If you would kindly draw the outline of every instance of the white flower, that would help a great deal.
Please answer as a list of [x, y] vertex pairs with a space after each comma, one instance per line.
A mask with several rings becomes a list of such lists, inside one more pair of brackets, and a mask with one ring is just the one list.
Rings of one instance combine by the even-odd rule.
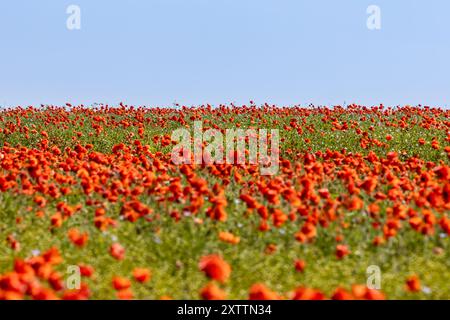
[[422, 292], [426, 294], [430, 294], [432, 291], [429, 287], [425, 287], [425, 285], [422, 289]]

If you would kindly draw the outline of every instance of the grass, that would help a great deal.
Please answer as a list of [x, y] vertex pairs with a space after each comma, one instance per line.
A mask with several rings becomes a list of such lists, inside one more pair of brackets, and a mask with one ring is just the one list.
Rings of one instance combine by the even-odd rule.
[[[83, 263], [94, 267], [95, 273], [92, 278], [83, 279], [89, 286], [92, 299], [115, 299], [116, 295], [110, 280], [117, 275], [131, 278], [134, 267], [146, 267], [152, 270], [152, 280], [145, 284], [132, 283], [132, 290], [136, 299], [157, 299], [165, 295], [177, 299], [198, 299], [200, 290], [209, 281], [197, 266], [201, 257], [213, 253], [219, 253], [232, 267], [231, 279], [222, 286], [230, 299], [245, 299], [252, 284], [262, 282], [273, 290], [286, 296], [298, 286], [318, 288], [329, 297], [338, 286], [350, 289], [352, 284], [365, 284], [368, 276], [367, 267], [377, 264], [381, 271], [381, 288], [389, 299], [450, 299], [450, 247], [448, 237], [438, 226], [434, 235], [425, 236], [404, 225], [395, 236], [379, 247], [372, 245], [371, 240], [381, 232], [373, 228], [365, 209], [375, 198], [363, 194], [364, 210], [343, 212], [343, 221], [350, 223], [350, 228], [341, 228], [340, 221], [333, 222], [325, 228], [318, 228], [318, 235], [312, 243], [300, 243], [294, 238], [304, 219], [286, 223], [282, 227], [259, 233], [260, 218], [255, 212], [249, 213], [245, 204], [239, 198], [243, 185], [232, 180], [228, 185], [223, 184], [226, 194], [228, 220], [222, 223], [205, 217], [205, 209], [209, 206], [207, 200], [196, 216], [184, 216], [177, 222], [168, 214], [174, 210], [184, 211], [185, 204], [158, 199], [159, 195], [143, 194], [137, 198], [160, 217], [148, 221], [140, 219], [132, 224], [121, 217], [122, 201], [111, 202], [97, 193], [85, 196], [77, 178], [70, 194], [54, 199], [47, 196], [48, 203], [44, 209], [45, 216], [39, 219], [34, 213], [38, 210], [32, 196], [23, 195], [15, 189], [0, 193], [0, 275], [10, 271], [15, 258], [29, 258], [36, 249], [42, 252], [53, 246], [59, 248], [64, 262], [56, 268], [65, 278], [68, 266]], [[446, 111], [435, 116], [436, 125], [426, 128], [419, 126], [421, 121], [428, 121], [433, 114], [405, 110], [386, 115], [334, 111], [330, 114], [341, 124], [355, 122], [359, 126], [345, 130], [333, 130], [333, 120], [323, 121], [324, 112], [314, 111], [309, 113], [301, 109], [290, 111], [278, 110], [273, 114], [249, 110], [220, 115], [213, 112], [205, 112], [200, 118], [230, 127], [240, 122], [241, 127], [257, 126], [267, 128], [279, 128], [283, 139], [280, 144], [282, 156], [296, 163], [295, 153], [345, 149], [349, 152], [366, 155], [371, 151], [382, 157], [390, 151], [397, 151], [403, 159], [415, 156], [425, 161], [449, 165], [448, 157], [443, 148], [448, 144], [445, 123], [450, 115]], [[111, 154], [112, 147], [120, 142], [131, 145], [131, 141], [137, 138], [153, 152], [170, 153], [171, 146], [163, 147], [152, 138], [171, 134], [181, 123], [169, 119], [174, 115], [179, 116], [179, 112], [133, 111], [119, 113], [113, 110], [99, 112], [104, 122], [95, 121], [95, 115], [87, 111], [60, 112], [51, 109], [19, 114], [15, 110], [0, 113], [0, 126], [13, 132], [0, 133], [0, 146], [23, 146], [29, 149], [40, 149], [42, 140], [41, 131], [47, 131], [50, 146], [57, 146], [62, 150], [80, 145], [92, 144], [92, 151]], [[95, 207], [86, 205], [87, 199], [101, 203], [107, 210], [108, 216], [118, 221], [118, 227], [100, 231], [93, 223]], [[57, 211], [56, 206], [59, 201], [73, 205], [82, 204], [81, 210], [72, 216], [59, 228], [51, 228], [50, 217]], [[72, 227], [89, 234], [87, 245], [81, 248], [75, 247], [66, 235]], [[361, 135], [355, 133], [356, 128], [368, 133], [368, 138], [385, 142], [387, 133], [393, 138], [387, 145], [364, 148], [360, 145]], [[352, 253], [341, 261], [335, 257], [335, 236], [341, 233]], [[323, 182], [335, 199], [347, 193], [345, 184], [338, 179]], [[109, 248], [112, 242], [120, 242], [126, 249], [126, 259], [118, 261], [109, 255]], [[409, 293], [405, 288], [405, 279], [414, 273], [421, 279], [422, 291]], [[219, 231], [228, 231], [240, 237], [241, 242], [234, 246], [218, 240]], [[197, 168], [197, 173], [207, 179], [210, 187], [216, 182], [222, 183], [222, 179], [212, 175], [205, 169]], [[303, 131], [300, 136], [296, 130], [284, 130], [283, 125], [289, 125], [292, 118], [297, 118]], [[12, 250], [5, 240], [11, 233], [20, 243], [20, 251]], [[306, 263], [305, 272], [295, 272], [294, 259], [303, 259]], [[387, 200], [382, 202], [381, 212], [382, 222], [387, 218], [386, 209], [396, 202]], [[406, 117], [407, 128], [386, 126], [386, 121], [400, 123]], [[284, 199], [277, 207], [287, 213], [293, 208]], [[276, 244], [277, 250], [272, 254], [264, 253], [267, 244]], [[430, 143], [434, 137], [442, 146], [438, 150], [431, 148]], [[144, 137], [138, 138], [138, 124], [144, 124]], [[37, 131], [26, 137], [22, 129], [26, 127]], [[102, 132], [98, 133], [92, 126], [101, 122]], [[420, 137], [428, 142], [423, 146], [416, 143]], [[246, 189], [252, 178], [244, 175]], [[7, 175], [10, 170], [2, 168], [0, 176]], [[120, 126], [121, 121], [129, 121], [130, 127]], [[196, 112], [187, 110], [185, 120]], [[412, 202], [405, 202], [409, 207], [419, 210]], [[168, 170], [171, 176], [181, 175], [176, 171]], [[446, 213], [438, 210], [434, 213], [439, 217]], [[202, 224], [195, 222], [198, 217], [204, 218]], [[76, 138], [75, 132], [82, 132], [81, 136]], [[391, 189], [387, 184], [379, 188]], [[416, 175], [411, 171], [411, 180]], [[261, 197], [264, 204], [270, 205]], [[314, 132], [307, 129], [314, 127]]]

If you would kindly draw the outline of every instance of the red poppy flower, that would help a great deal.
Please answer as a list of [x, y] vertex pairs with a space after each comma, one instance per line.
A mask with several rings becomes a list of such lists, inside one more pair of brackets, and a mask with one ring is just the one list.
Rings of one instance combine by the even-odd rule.
[[137, 282], [144, 283], [150, 280], [151, 278], [151, 272], [149, 269], [143, 268], [135, 268], [133, 271], [133, 276]]
[[350, 251], [347, 246], [342, 244], [338, 244], [336, 247], [336, 251], [335, 253], [337, 258], [340, 259], [341, 259], [350, 253]]
[[200, 295], [204, 300], [225, 300], [226, 298], [226, 293], [215, 284], [213, 283], [209, 283], [201, 290]]
[[250, 289], [249, 296], [249, 300], [278, 300], [279, 298], [277, 294], [269, 289], [263, 284], [258, 283], [253, 285]]
[[416, 292], [420, 291], [421, 288], [420, 281], [419, 277], [416, 275], [410, 275], [406, 280], [406, 286], [407, 290], [412, 292]]
[[110, 252], [111, 256], [118, 260], [123, 260], [125, 256], [125, 249], [118, 243], [113, 243], [110, 248]]
[[226, 282], [229, 277], [231, 273], [231, 269], [230, 265], [219, 256], [217, 255], [209, 255], [201, 258], [199, 265], [200, 270], [204, 272], [209, 278], [216, 280], [220, 282]]

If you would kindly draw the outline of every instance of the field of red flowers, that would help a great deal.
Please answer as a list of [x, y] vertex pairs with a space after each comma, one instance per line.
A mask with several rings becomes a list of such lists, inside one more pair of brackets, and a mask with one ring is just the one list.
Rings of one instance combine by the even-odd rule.
[[[367, 107], [352, 105], [345, 107], [281, 107], [266, 105], [151, 108], [99, 105], [95, 107], [67, 106], [19, 107], [0, 110], [0, 299], [450, 299], [450, 111], [426, 107]], [[171, 161], [172, 133], [177, 128], [193, 128], [193, 121], [202, 121], [203, 129], [252, 128], [280, 129], [280, 164], [278, 174], [262, 176], [256, 165], [236, 164], [176, 165]]]

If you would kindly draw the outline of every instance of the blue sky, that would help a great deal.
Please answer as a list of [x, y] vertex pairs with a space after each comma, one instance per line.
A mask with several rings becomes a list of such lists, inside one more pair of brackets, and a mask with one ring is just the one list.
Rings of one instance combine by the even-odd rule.
[[[61, 104], [66, 102], [90, 104], [96, 102], [115, 104], [121, 101], [136, 105], [169, 106], [176, 102], [187, 105], [207, 103], [246, 103], [250, 100], [284, 105], [309, 103], [330, 105], [354, 102], [369, 105], [381, 103], [388, 105], [407, 104], [450, 105], [450, 1], [446, 0], [308, 0], [140, 0], [118, 1], [111, 0], [33, 1], [15, 0], [0, 2], [0, 105]], [[81, 30], [69, 31], [66, 27], [66, 9], [71, 3], [81, 7]], [[373, 3], [381, 8], [381, 30], [373, 31], [366, 29], [367, 7]]]

